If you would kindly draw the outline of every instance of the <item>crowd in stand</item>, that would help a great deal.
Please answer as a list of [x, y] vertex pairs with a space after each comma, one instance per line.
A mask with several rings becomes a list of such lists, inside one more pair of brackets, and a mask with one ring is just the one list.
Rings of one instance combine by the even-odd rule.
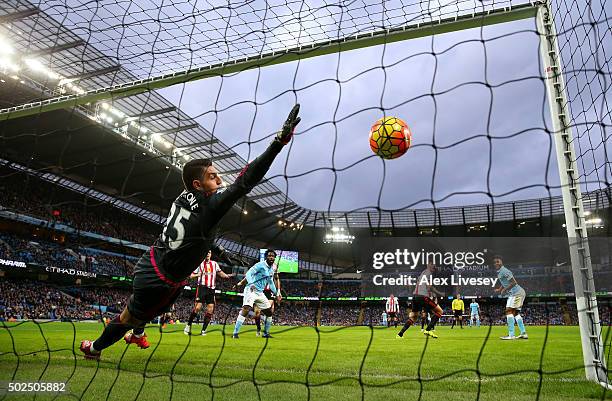
[[354, 325], [358, 324], [360, 309], [359, 305], [341, 305], [343, 304], [336, 305], [328, 304], [323, 306], [321, 312], [321, 325], [346, 326]]
[[359, 282], [351, 281], [325, 281], [322, 286], [321, 297], [356, 297], [361, 296], [361, 286]]
[[95, 319], [100, 317], [100, 313], [88, 304], [77, 299], [49, 285], [36, 281], [18, 281], [0, 280], [0, 320], [23, 319], [55, 319], [59, 320], [70, 319]]
[[[89, 320], [112, 316], [122, 310], [131, 292], [128, 288], [86, 287], [58, 287], [39, 281], [0, 278], [0, 320], [23, 319]], [[275, 325], [314, 325], [320, 307], [320, 324], [337, 326], [364, 325], [377, 325], [381, 324], [384, 303], [371, 303], [296, 302], [282, 301], [275, 313]], [[578, 323], [575, 303], [543, 302], [526, 303], [522, 313], [527, 325], [574, 325]], [[480, 316], [482, 324], [505, 325], [504, 302], [489, 302], [480, 302], [481, 310]], [[214, 320], [217, 324], [225, 322], [233, 324], [241, 299], [235, 298], [218, 298]], [[194, 291], [185, 291], [175, 304], [171, 314], [174, 320], [186, 321], [193, 307]], [[609, 324], [612, 306], [611, 301], [601, 301], [599, 307], [601, 324]], [[443, 305], [445, 314], [440, 324], [451, 324], [450, 305]], [[402, 305], [399, 316], [400, 322], [406, 319], [406, 307]]]
[[0, 259], [15, 260], [45, 266], [50, 266], [67, 269], [74, 269], [101, 274], [112, 275], [131, 276], [133, 272], [133, 265], [137, 258], [126, 256], [119, 256], [107, 253], [95, 252], [75, 246], [63, 245], [48, 241], [40, 240], [26, 240], [12, 235], [0, 234]]
[[[11, 170], [0, 167], [0, 174], [3, 178], [0, 188], [0, 208], [44, 219], [52, 224], [63, 224], [82, 231], [91, 232], [147, 245], [153, 242], [160, 227], [106, 204], [96, 202], [91, 199], [35, 177], [16, 174]], [[17, 319], [97, 319], [117, 313], [123, 309], [130, 293], [129, 289], [101, 288], [57, 287], [41, 282], [0, 279], [0, 320]], [[137, 258], [82, 247], [77, 244], [61, 244], [36, 238], [25, 239], [13, 234], [3, 233], [0, 237], [0, 258], [66, 269], [74, 269], [106, 275], [131, 276]], [[275, 323], [286, 325], [313, 325], [319, 318], [322, 325], [380, 324], [384, 307], [382, 303], [351, 304], [284, 301], [276, 311]], [[345, 280], [303, 280], [284, 278], [282, 282], [283, 296], [332, 298], [345, 297], [357, 297], [361, 295], [361, 282]], [[576, 304], [554, 303], [528, 303], [522, 313], [527, 324], [577, 324]], [[481, 303], [481, 318], [484, 324], [505, 324], [504, 303]], [[220, 303], [213, 321], [217, 323], [233, 322], [240, 299], [237, 297]], [[193, 292], [187, 292], [176, 301], [172, 315], [175, 320], [187, 320], [193, 306]], [[554, 280], [543, 280], [539, 291], [572, 291], [571, 276], [559, 276]], [[601, 322], [610, 322], [610, 303], [600, 305]], [[217, 280], [218, 289], [230, 291], [237, 280]], [[401, 306], [400, 321], [406, 320], [405, 305]], [[441, 324], [450, 323], [450, 317], [445, 315]], [[612, 273], [604, 271], [597, 273], [608, 278]], [[450, 314], [448, 305], [443, 305], [446, 314]], [[612, 282], [608, 280], [598, 280], [602, 283]]]
[[159, 228], [153, 223], [146, 222], [127, 212], [123, 212], [107, 204], [95, 201], [81, 194], [81, 201], [75, 200], [79, 198], [74, 192], [35, 177], [15, 173], [12, 169], [0, 168], [0, 174], [3, 178], [0, 187], [0, 207], [20, 213], [25, 214], [55, 223], [63, 224], [82, 231], [93, 232], [112, 237], [139, 243], [151, 244], [159, 233]]
[[294, 296], [307, 297], [318, 297], [320, 293], [321, 284], [317, 281], [309, 280], [283, 280], [281, 283], [282, 287], [282, 291], [288, 295]]

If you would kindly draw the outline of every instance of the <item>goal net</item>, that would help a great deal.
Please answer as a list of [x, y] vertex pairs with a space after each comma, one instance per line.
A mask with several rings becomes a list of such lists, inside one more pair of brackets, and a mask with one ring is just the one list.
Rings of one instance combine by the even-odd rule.
[[[490, 1], [306, 1], [96, 1], [51, 0], [40, 2], [0, 0], [0, 175], [2, 179], [0, 253], [1, 288], [0, 382], [65, 382], [71, 394], [88, 398], [186, 397], [201, 391], [205, 398], [262, 399], [342, 399], [390, 397], [398, 389], [417, 399], [450, 392], [465, 378], [464, 395], [488, 397], [515, 378], [526, 387], [521, 399], [606, 396], [610, 343], [610, 173], [608, 141], [612, 125], [610, 102], [611, 5], [606, 0], [534, 2]], [[283, 300], [275, 312], [274, 341], [228, 343], [243, 299], [232, 283], [217, 276], [217, 303], [206, 340], [183, 334], [183, 325], [193, 310], [197, 287], [190, 281], [165, 320], [147, 327], [151, 348], [139, 355], [119, 344], [107, 349], [100, 363], [83, 364], [77, 347], [83, 336], [98, 337], [105, 325], [76, 322], [84, 320], [108, 322], [125, 307], [137, 262], [160, 234], [173, 202], [183, 189], [181, 170], [188, 161], [209, 157], [227, 185], [233, 183], [276, 136], [293, 104], [301, 104], [301, 123], [260, 184], [237, 202], [221, 223], [217, 241], [234, 260], [221, 268], [240, 277], [270, 248], [281, 249]], [[497, 364], [515, 349], [496, 343], [506, 324], [505, 297], [457, 283], [441, 288], [442, 328], [452, 325], [451, 299], [458, 293], [465, 294], [465, 324], [471, 300], [480, 300], [483, 331], [467, 341], [466, 364], [448, 356], [458, 351], [450, 345], [390, 343], [389, 332], [378, 328], [384, 311], [387, 325], [395, 324], [385, 304], [391, 290], [399, 297], [399, 328], [410, 318], [406, 306], [414, 294], [411, 286], [370, 288], [373, 279], [362, 256], [374, 246], [407, 237], [435, 239], [438, 251], [446, 239], [483, 238], [488, 272], [493, 255], [506, 249], [507, 264], [526, 291], [525, 322], [537, 327], [523, 351], [524, 366]], [[386, 115], [403, 119], [413, 134], [407, 155], [388, 161], [373, 154], [369, 141], [370, 127]], [[550, 239], [545, 257], [532, 250], [541, 239]], [[448, 280], [472, 274], [449, 265]], [[510, 251], [508, 237], [521, 237], [521, 250]]]

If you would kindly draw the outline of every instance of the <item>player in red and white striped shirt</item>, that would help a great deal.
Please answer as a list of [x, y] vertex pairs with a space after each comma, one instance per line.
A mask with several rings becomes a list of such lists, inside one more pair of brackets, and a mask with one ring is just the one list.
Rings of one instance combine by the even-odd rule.
[[433, 278], [433, 274], [436, 270], [436, 266], [432, 263], [428, 263], [427, 266], [419, 276], [414, 290], [412, 300], [409, 305], [410, 312], [407, 320], [400, 332], [397, 335], [398, 338], [402, 338], [404, 333], [417, 319], [417, 314], [423, 310], [427, 313], [433, 313], [432, 318], [423, 334], [434, 338], [439, 338], [434, 331], [435, 325], [442, 315], [442, 309], [435, 301], [433, 297], [437, 295], [443, 296], [443, 293], [435, 288], [432, 283]]
[[386, 310], [388, 318], [387, 323], [388, 327], [390, 327], [392, 319], [394, 322], [394, 326], [397, 327], [398, 323], [399, 303], [398, 299], [393, 296], [395, 295], [391, 294], [390, 295], [386, 302]]
[[223, 278], [228, 279], [234, 276], [234, 274], [227, 274], [222, 271], [217, 262], [211, 260], [211, 251], [208, 251], [206, 258], [191, 275], [190, 278], [197, 278], [195, 305], [194, 309], [190, 315], [188, 323], [185, 327], [184, 332], [187, 336], [191, 334], [191, 326], [195, 318], [202, 308], [203, 304], [206, 303], [206, 310], [202, 328], [201, 335], [206, 335], [206, 329], [213, 315], [215, 303], [215, 290], [217, 274]]

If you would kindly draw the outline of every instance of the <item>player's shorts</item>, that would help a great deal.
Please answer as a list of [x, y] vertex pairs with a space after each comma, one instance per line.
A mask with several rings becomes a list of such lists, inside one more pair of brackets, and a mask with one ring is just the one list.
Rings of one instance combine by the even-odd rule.
[[203, 285], [199, 285], [197, 288], [195, 301], [199, 303], [202, 303], [206, 305], [211, 304], [215, 304], [215, 290]]
[[261, 309], [267, 309], [271, 308], [271, 303], [266, 297], [263, 292], [259, 292], [253, 287], [249, 288], [245, 288], [243, 298], [243, 306], [247, 305], [251, 307], [257, 306]]
[[397, 313], [395, 312], [388, 312], [388, 319], [398, 318], [397, 317]]
[[428, 297], [415, 295], [410, 303], [409, 303], [408, 307], [414, 312], [420, 311], [424, 311], [428, 313], [437, 307], [437, 305], [434, 300]]
[[509, 296], [507, 300], [506, 307], [506, 308], [521, 309], [525, 299], [526, 295], [524, 289], [522, 289], [514, 295]]
[[175, 282], [169, 279], [152, 265], [152, 259], [147, 252], [144, 254], [134, 267], [133, 292], [127, 303], [128, 310], [132, 316], [139, 320], [147, 322], [160, 315], [169, 311], [171, 307], [179, 296], [184, 286], [185, 282]]
[[276, 298], [273, 293], [271, 289], [267, 288], [266, 290], [265, 288], [263, 292], [267, 299], [273, 303], [274, 303]]
[[462, 316], [462, 311], [460, 310], [453, 310], [453, 313], [454, 317], [458, 318]]

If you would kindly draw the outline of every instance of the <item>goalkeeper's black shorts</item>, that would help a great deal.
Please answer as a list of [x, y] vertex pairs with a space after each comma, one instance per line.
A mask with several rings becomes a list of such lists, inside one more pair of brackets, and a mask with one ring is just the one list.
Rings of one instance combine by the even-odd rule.
[[179, 296], [186, 282], [174, 282], [162, 273], [159, 269], [156, 263], [152, 252], [144, 254], [134, 267], [133, 292], [127, 303], [128, 310], [132, 316], [139, 320], [147, 322], [160, 315], [169, 311], [171, 307]]

